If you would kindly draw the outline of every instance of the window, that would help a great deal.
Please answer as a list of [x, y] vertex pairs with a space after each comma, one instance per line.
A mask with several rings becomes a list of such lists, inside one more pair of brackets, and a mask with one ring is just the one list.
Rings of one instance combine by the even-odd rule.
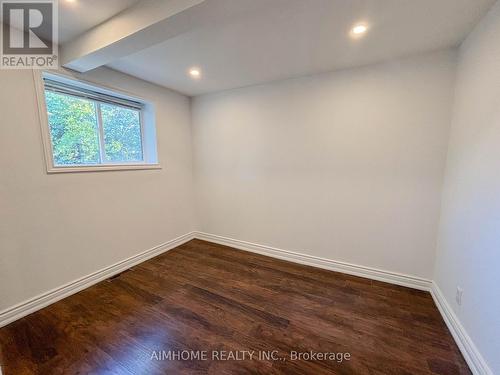
[[46, 138], [45, 143], [48, 168], [49, 172], [108, 170], [117, 169], [146, 169], [157, 168], [155, 132], [152, 122], [151, 110], [145, 102], [117, 92], [95, 86], [51, 73], [43, 73], [41, 79], [43, 98], [41, 105], [44, 111], [41, 115], [43, 132]]

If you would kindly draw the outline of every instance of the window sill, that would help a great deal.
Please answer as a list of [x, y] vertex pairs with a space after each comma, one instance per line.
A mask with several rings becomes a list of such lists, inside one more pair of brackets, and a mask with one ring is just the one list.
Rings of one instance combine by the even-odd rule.
[[158, 170], [163, 168], [158, 164], [101, 164], [103, 165], [81, 166], [70, 166], [52, 167], [47, 170], [47, 173], [51, 174], [62, 173], [94, 172], [114, 171], [147, 170]]

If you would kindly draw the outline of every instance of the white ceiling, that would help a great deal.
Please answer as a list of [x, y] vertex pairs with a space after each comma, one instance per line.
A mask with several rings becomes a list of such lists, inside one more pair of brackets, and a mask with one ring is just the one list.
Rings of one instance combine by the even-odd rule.
[[118, 13], [138, 2], [140, 0], [76, 0], [72, 3], [65, 0], [59, 0], [59, 25], [59, 42], [62, 44], [71, 40], [77, 36], [107, 20]]
[[[496, 0], [208, 0], [190, 10], [188, 17], [192, 24], [174, 36], [145, 49], [137, 48], [136, 52], [109, 63], [109, 67], [192, 96], [212, 92], [298, 76], [373, 63], [389, 59], [458, 45]], [[84, 9], [89, 2], [93, 4], [93, 12], [100, 13], [101, 18], [107, 18], [120, 7], [128, 6], [135, 1], [116, 1], [78, 0]], [[364, 38], [353, 41], [349, 36], [350, 27], [359, 20], [370, 25], [370, 30]], [[202, 69], [202, 79], [195, 81], [188, 76], [187, 71], [193, 65]], [[79, 14], [72, 14], [73, 20], [63, 20], [66, 25], [78, 24], [81, 32], [84, 28], [84, 20], [77, 21]], [[92, 22], [102, 22], [94, 14]], [[100, 9], [106, 8], [108, 15], [104, 16]], [[78, 33], [71, 29], [72, 38]]]

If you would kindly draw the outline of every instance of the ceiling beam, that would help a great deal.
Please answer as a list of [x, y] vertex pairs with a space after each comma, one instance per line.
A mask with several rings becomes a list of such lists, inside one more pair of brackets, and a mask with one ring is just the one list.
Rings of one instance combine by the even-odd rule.
[[62, 46], [61, 51], [61, 61], [63, 66], [79, 72], [86, 72], [159, 43], [187, 31], [193, 27], [194, 17], [189, 13], [206, 0], [143, 0], [132, 7], [116, 15], [107, 21]]

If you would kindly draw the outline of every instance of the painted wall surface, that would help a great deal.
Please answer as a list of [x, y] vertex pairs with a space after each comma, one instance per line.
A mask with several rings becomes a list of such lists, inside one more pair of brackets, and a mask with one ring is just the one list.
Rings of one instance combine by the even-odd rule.
[[[500, 184], [500, 3], [497, 3], [460, 48], [456, 92], [444, 189], [436, 267], [434, 275], [435, 280], [494, 374], [500, 374]], [[457, 285], [464, 290], [461, 307], [456, 303], [455, 296]]]
[[46, 174], [33, 76], [31, 71], [0, 70], [0, 311], [170, 240], [193, 230], [194, 226], [191, 135], [189, 98], [120, 73], [104, 68], [84, 76], [89, 80], [129, 92], [153, 102], [156, 108], [159, 162], [164, 169], [108, 172]]
[[433, 272], [443, 175], [448, 139], [457, 54], [451, 50], [364, 67], [267, 84], [198, 97], [192, 102], [198, 229], [210, 233], [321, 257], [430, 279]]

